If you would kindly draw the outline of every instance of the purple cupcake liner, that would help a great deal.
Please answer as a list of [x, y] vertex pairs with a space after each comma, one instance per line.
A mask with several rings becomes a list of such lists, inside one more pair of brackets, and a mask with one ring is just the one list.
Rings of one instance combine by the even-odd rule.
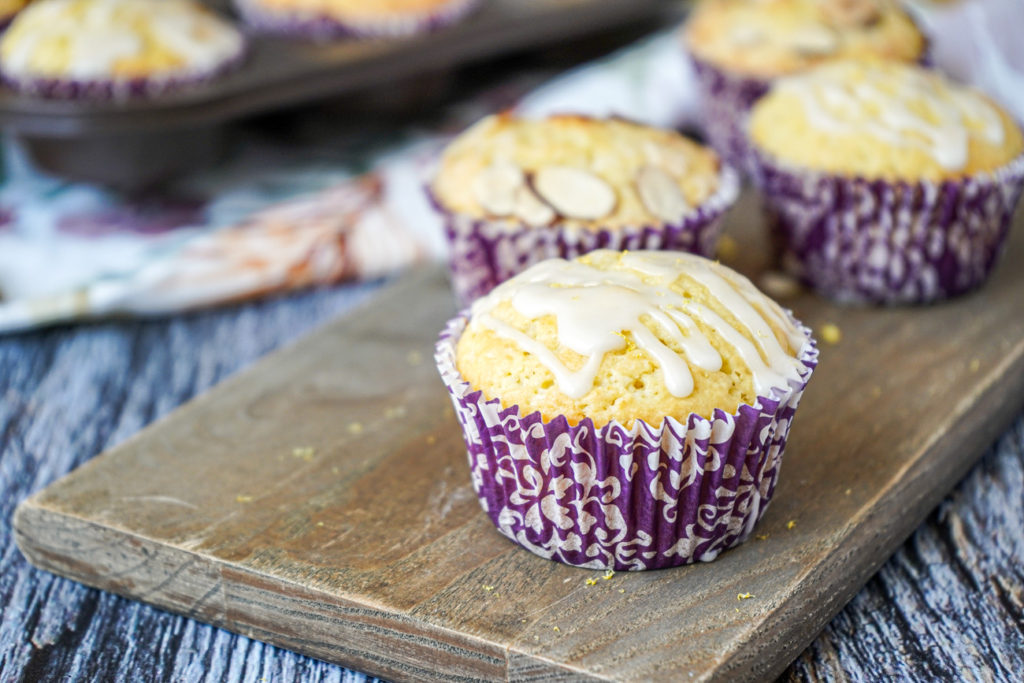
[[90, 80], [19, 76], [6, 71], [0, 63], [0, 82], [20, 94], [51, 99], [83, 99], [106, 100], [140, 99], [160, 96], [169, 92], [205, 84], [235, 69], [243, 63], [249, 47], [243, 37], [241, 49], [234, 55], [226, 59], [214, 69], [185, 73], [169, 76], [133, 78], [124, 80], [108, 79], [94, 79]]
[[319, 41], [347, 38], [363, 39], [408, 37], [432, 32], [454, 24], [470, 13], [480, 4], [480, 0], [452, 0], [433, 12], [399, 17], [385, 18], [355, 22], [347, 21], [322, 13], [289, 14], [281, 11], [269, 10], [261, 6], [258, 0], [234, 0], [234, 5], [239, 15], [247, 26], [260, 33], [269, 33]]
[[466, 313], [449, 321], [437, 344], [435, 359], [463, 428], [473, 486], [483, 508], [500, 533], [539, 556], [572, 565], [595, 569], [634, 570], [658, 569], [714, 559], [723, 551], [744, 542], [764, 513], [776, 487], [788, 432], [801, 395], [817, 363], [818, 351], [809, 329], [799, 326], [807, 339], [798, 356], [803, 365], [801, 379], [758, 398], [754, 406], [741, 405], [733, 415], [717, 409], [711, 420], [692, 413], [682, 421], [670, 416], [657, 427], [638, 419], [630, 429], [615, 421], [597, 428], [589, 418], [572, 427], [563, 415], [545, 423], [539, 411], [523, 417], [517, 405], [504, 409], [498, 399], [487, 400], [464, 381], [455, 364], [455, 346], [467, 324]]
[[712, 257], [720, 231], [723, 213], [735, 202], [739, 192], [739, 175], [731, 168], [723, 164], [718, 179], [718, 185], [713, 195], [685, 216], [679, 224], [671, 224], [591, 229], [577, 226], [543, 227], [530, 226], [513, 219], [493, 219], [472, 217], [447, 210], [428, 188], [428, 194], [435, 208], [443, 216], [449, 249], [449, 266], [453, 290], [460, 304], [466, 304], [487, 293], [499, 284], [536, 263], [554, 257], [573, 258], [597, 249], [632, 250], [679, 250]]
[[708, 143], [728, 163], [745, 173], [749, 173], [748, 148], [746, 129], [747, 116], [755, 101], [767, 93], [773, 80], [727, 72], [690, 53], [690, 58], [696, 75], [700, 102], [701, 126]]
[[1014, 211], [1024, 185], [1024, 155], [995, 171], [943, 182], [894, 182], [828, 174], [787, 166], [756, 150], [751, 156], [755, 164], [754, 182], [761, 190], [785, 268], [826, 297], [845, 303], [908, 304], [933, 302], [962, 294], [984, 283], [1001, 254]]

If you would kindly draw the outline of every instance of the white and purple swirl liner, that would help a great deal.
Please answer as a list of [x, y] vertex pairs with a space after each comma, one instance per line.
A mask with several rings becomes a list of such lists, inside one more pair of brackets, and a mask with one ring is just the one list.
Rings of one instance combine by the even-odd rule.
[[480, 0], [450, 0], [432, 11], [366, 19], [354, 19], [348, 20], [325, 13], [305, 12], [290, 13], [266, 8], [257, 0], [234, 0], [235, 8], [246, 25], [257, 32], [283, 35], [319, 41], [343, 38], [364, 39], [408, 37], [433, 32], [456, 23], [469, 14], [480, 4]]
[[556, 257], [570, 259], [598, 249], [629, 250], [676, 250], [712, 257], [721, 231], [721, 219], [727, 209], [735, 202], [739, 192], [739, 175], [730, 167], [723, 164], [719, 173], [717, 186], [713, 194], [676, 223], [656, 225], [591, 228], [576, 226], [535, 227], [513, 219], [477, 218], [447, 210], [428, 188], [431, 201], [444, 220], [449, 250], [448, 258], [453, 290], [461, 306], [486, 294], [497, 285], [540, 261]]
[[830, 174], [792, 167], [772, 159], [759, 150], [752, 150], [754, 184], [761, 190], [784, 267], [822, 295], [842, 303], [913, 304], [934, 302], [962, 294], [983, 285], [999, 259], [1024, 182], [1024, 155], [993, 172], [939, 182], [893, 182]]
[[758, 398], [753, 406], [742, 404], [733, 415], [717, 409], [711, 420], [693, 413], [681, 420], [669, 416], [657, 427], [637, 419], [631, 429], [614, 421], [598, 428], [587, 418], [573, 427], [563, 415], [546, 422], [538, 411], [523, 417], [517, 405], [504, 409], [498, 399], [487, 400], [465, 382], [455, 364], [455, 346], [468, 321], [464, 314], [449, 321], [436, 346], [435, 359], [463, 429], [473, 486], [483, 508], [500, 533], [537, 555], [563, 563], [593, 569], [638, 570], [665, 568], [714, 559], [723, 551], [744, 542], [763, 515], [775, 489], [789, 429], [803, 391], [817, 363], [818, 350], [808, 328], [800, 326], [807, 340], [797, 355], [802, 363], [801, 379]]

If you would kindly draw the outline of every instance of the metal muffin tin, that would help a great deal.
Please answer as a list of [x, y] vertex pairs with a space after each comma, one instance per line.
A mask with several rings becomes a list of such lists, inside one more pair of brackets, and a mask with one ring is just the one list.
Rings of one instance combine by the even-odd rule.
[[[239, 68], [210, 81], [149, 98], [126, 100], [62, 100], [31, 97], [0, 87], [0, 126], [17, 140], [38, 165], [59, 175], [129, 188], [139, 188], [182, 173], [216, 157], [223, 125], [231, 120], [342, 95], [521, 50], [546, 46], [665, 14], [673, 4], [658, 0], [484, 0], [480, 7], [457, 24], [421, 36], [390, 40], [344, 40], [317, 42], [260, 34], [250, 35], [247, 56]], [[234, 16], [220, 0], [208, 2], [224, 16]]]

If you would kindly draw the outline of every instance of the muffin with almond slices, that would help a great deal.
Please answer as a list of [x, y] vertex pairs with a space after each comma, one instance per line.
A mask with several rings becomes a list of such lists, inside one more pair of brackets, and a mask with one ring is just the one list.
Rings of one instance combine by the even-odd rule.
[[485, 118], [453, 141], [443, 153], [428, 192], [445, 220], [453, 287], [460, 302], [468, 303], [532, 264], [551, 257], [571, 258], [599, 248], [679, 250], [705, 255], [713, 254], [723, 212], [735, 201], [738, 191], [738, 176], [710, 150], [677, 133], [617, 119], [601, 119], [564, 115], [534, 120], [503, 114]]

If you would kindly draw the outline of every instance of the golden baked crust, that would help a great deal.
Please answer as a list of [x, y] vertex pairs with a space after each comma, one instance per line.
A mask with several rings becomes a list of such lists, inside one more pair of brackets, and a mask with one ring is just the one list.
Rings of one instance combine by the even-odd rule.
[[825, 61], [837, 59], [879, 58], [910, 62], [919, 60], [927, 46], [924, 37], [908, 15], [893, 0], [707, 0], [696, 7], [684, 29], [684, 40], [694, 55], [728, 71], [757, 77], [770, 78], [800, 71]]
[[19, 13], [0, 41], [0, 60], [6, 73], [16, 78], [37, 78], [81, 81], [124, 80], [147, 78], [187, 78], [213, 72], [242, 53], [244, 42], [239, 30], [198, 3], [187, 0], [38, 0]]
[[[701, 333], [688, 332], [682, 323], [672, 332], [651, 317], [659, 310], [690, 311], [690, 307], [706, 306], [755, 347], [760, 359], [767, 362], [769, 329], [789, 371], [804, 340], [801, 332], [773, 301], [753, 288], [749, 281], [724, 266], [697, 256], [670, 252], [617, 252], [601, 249], [575, 260], [589, 268], [596, 283], [603, 275], [639, 277], [641, 285], [666, 290], [653, 296], [659, 301], [672, 301], [665, 309], [653, 309], [637, 318], [642, 327], [610, 330], [622, 338], [621, 347], [602, 354], [591, 384], [584, 382], [576, 397], [545, 360], [507, 332], [508, 326], [544, 346], [571, 372], [581, 372], [589, 358], [573, 349], [572, 322], [555, 314], [535, 315], [515, 297], [523, 283], [538, 281], [538, 269], [551, 265], [556, 275], [546, 296], [577, 296], [580, 292], [571, 288], [572, 278], [559, 279], [559, 272], [572, 262], [554, 260], [528, 270], [474, 305], [472, 316], [456, 347], [456, 364], [463, 377], [489, 400], [497, 397], [506, 408], [518, 404], [523, 415], [540, 411], [546, 421], [563, 414], [572, 425], [589, 416], [597, 426], [614, 420], [630, 426], [636, 418], [657, 426], [667, 415], [683, 420], [692, 412], [709, 418], [717, 408], [733, 414], [740, 404], [754, 404], [758, 393], [755, 374], [736, 347], [707, 319], [688, 313]], [[741, 322], [749, 312], [730, 308], [705, 285], [699, 270], [705, 268], [715, 277], [727, 278], [736, 292], [742, 292], [762, 324], [758, 335]], [[639, 336], [646, 329], [686, 364], [693, 382], [691, 392], [671, 390], [673, 369], [649, 351], [650, 343]], [[718, 369], [707, 369], [681, 346], [678, 333], [693, 341], [702, 333], [722, 362]], [[598, 291], [598, 306], [604, 294]]]
[[833, 173], [891, 180], [943, 180], [997, 169], [1024, 152], [1024, 139], [1019, 128], [1004, 110], [982, 94], [949, 81], [937, 72], [899, 63], [838, 62], [777, 81], [771, 92], [754, 105], [749, 123], [750, 136], [756, 148], [783, 162]]
[[[673, 222], [711, 196], [717, 188], [720, 163], [714, 152], [674, 132], [616, 119], [603, 120], [567, 115], [531, 120], [503, 114], [485, 118], [454, 140], [443, 153], [432, 189], [438, 201], [449, 211], [475, 217], [513, 217], [509, 207], [497, 201], [489, 202], [482, 193], [491, 191], [480, 183], [493, 174], [497, 183], [503, 175], [512, 177], [504, 182], [523, 182], [527, 192], [553, 211], [534, 206], [532, 212], [514, 214], [529, 225], [578, 225], [594, 229], [652, 225]], [[543, 181], [552, 175], [551, 190]], [[575, 185], [571, 182], [574, 171], [579, 177]], [[518, 171], [522, 180], [514, 180]]]

